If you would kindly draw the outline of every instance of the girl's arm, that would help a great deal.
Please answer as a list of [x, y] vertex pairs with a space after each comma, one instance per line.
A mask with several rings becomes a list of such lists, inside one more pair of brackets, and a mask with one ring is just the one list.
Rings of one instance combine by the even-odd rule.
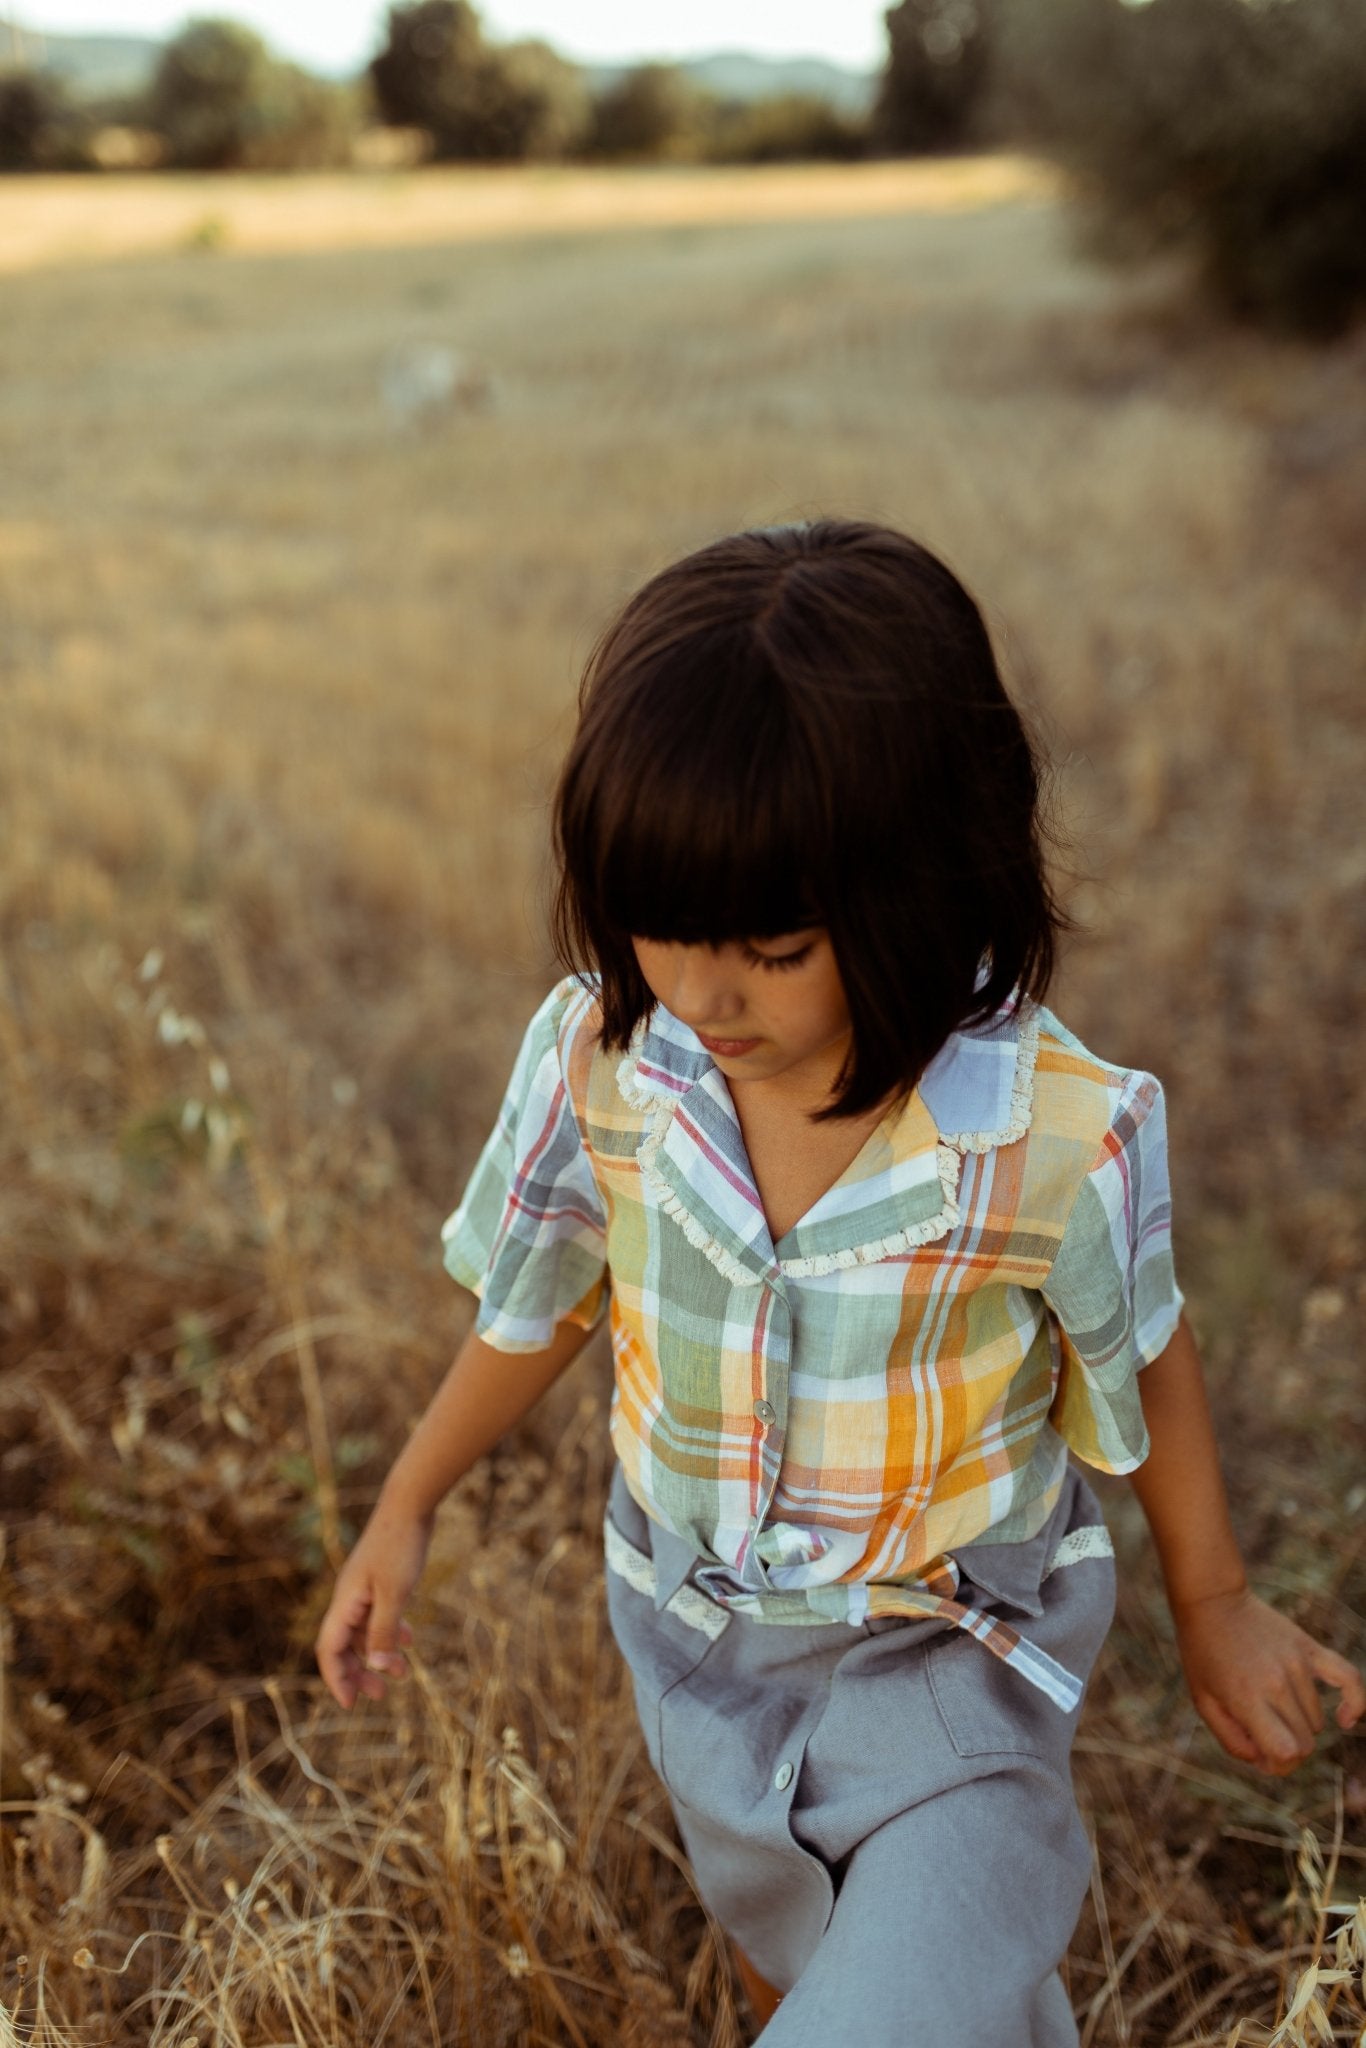
[[1156, 1541], [1183, 1664], [1196, 1707], [1227, 1751], [1271, 1775], [1287, 1775], [1310, 1753], [1325, 1720], [1315, 1681], [1342, 1691], [1335, 1718], [1343, 1729], [1352, 1726], [1366, 1709], [1366, 1688], [1359, 1670], [1251, 1593], [1232, 1528], [1199, 1355], [1185, 1316], [1165, 1350], [1140, 1372], [1138, 1381], [1151, 1443], [1148, 1459], [1129, 1476]]
[[493, 1348], [472, 1332], [389, 1473], [365, 1530], [341, 1569], [315, 1644], [317, 1662], [330, 1691], [342, 1706], [350, 1708], [359, 1692], [378, 1699], [384, 1691], [382, 1671], [401, 1676], [404, 1668], [397, 1645], [411, 1638], [400, 1613], [422, 1571], [438, 1504], [455, 1481], [529, 1411], [582, 1348], [590, 1333], [576, 1324], [563, 1321], [545, 1351], [512, 1354]]

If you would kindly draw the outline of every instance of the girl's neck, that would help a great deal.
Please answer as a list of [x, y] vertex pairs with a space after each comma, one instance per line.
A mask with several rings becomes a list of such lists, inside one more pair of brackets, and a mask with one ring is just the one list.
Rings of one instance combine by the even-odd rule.
[[808, 1113], [817, 1104], [799, 1104], [790, 1095], [784, 1100], [773, 1093], [771, 1084], [758, 1082], [734, 1086], [733, 1099], [756, 1191], [775, 1245], [807, 1214], [859, 1156], [887, 1111], [885, 1104], [851, 1117], [811, 1124]]

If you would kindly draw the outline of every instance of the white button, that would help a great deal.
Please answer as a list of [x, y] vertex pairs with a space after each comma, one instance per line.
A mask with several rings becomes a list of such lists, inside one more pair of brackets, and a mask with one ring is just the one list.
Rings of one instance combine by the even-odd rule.
[[774, 1777], [774, 1786], [779, 1792], [786, 1790], [791, 1783], [794, 1775], [794, 1768], [790, 1761], [784, 1761], [777, 1770]]
[[771, 1403], [766, 1400], [762, 1399], [755, 1402], [753, 1410], [755, 1417], [762, 1423], [766, 1425], [774, 1423], [777, 1418], [776, 1410]]

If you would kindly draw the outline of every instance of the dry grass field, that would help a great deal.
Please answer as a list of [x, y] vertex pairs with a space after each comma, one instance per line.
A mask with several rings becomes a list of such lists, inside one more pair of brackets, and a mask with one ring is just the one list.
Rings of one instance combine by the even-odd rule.
[[[1116, 281], [1072, 257], [1048, 182], [1017, 165], [755, 173], [462, 175], [350, 181], [9, 180], [0, 185], [0, 1277], [0, 1825], [0, 2043], [60, 2048], [454, 2048], [454, 2044], [739, 2048], [748, 2024], [644, 1756], [599, 1588], [608, 1360], [594, 1345], [518, 1434], [450, 1497], [418, 1608], [415, 1677], [344, 1718], [323, 1692], [308, 1652], [330, 1574], [473, 1310], [440, 1269], [438, 1231], [488, 1130], [524, 1022], [558, 972], [544, 939], [546, 795], [572, 723], [576, 673], [607, 610], [655, 566], [724, 529], [829, 510], [886, 517], [942, 550], [983, 601], [1009, 671], [1047, 736], [1075, 846], [1066, 892], [1086, 931], [1071, 944], [1056, 1005], [1098, 1050], [1162, 1075], [1172, 1115], [1179, 1266], [1210, 1366], [1236, 1519], [1257, 1586], [1347, 1654], [1366, 1658], [1366, 1494], [1360, 1364], [1366, 1301], [1363, 558], [1366, 529], [1366, 336], [1324, 353], [1217, 330], [1157, 273]], [[1330, 1732], [1292, 1779], [1261, 1779], [1220, 1752], [1185, 1696], [1141, 1516], [1118, 1480], [1102, 1488], [1121, 1563], [1121, 1605], [1079, 1736], [1079, 1778], [1098, 1861], [1068, 1967], [1084, 2048], [1357, 2041], [1366, 2015], [1366, 1737]], [[422, 342], [460, 353], [478, 398], [399, 418], [381, 399], [390, 351]], [[906, 1901], [908, 1938], [941, 1939], [928, 1899]]]

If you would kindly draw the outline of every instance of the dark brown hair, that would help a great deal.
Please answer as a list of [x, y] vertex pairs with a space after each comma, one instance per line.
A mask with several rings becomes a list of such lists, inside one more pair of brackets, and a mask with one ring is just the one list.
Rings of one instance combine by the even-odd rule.
[[652, 577], [602, 630], [580, 683], [578, 724], [552, 803], [552, 847], [557, 870], [550, 921], [556, 956], [567, 971], [600, 973], [604, 1048], [621, 1051], [655, 1000], [637, 965], [631, 937], [716, 944], [823, 926], [828, 932], [852, 1018], [852, 1053], [820, 1118], [859, 1115], [893, 1093], [904, 1098], [953, 1029], [988, 1018], [1015, 988], [1042, 1000], [1053, 972], [1057, 936], [1067, 925], [1044, 872], [1039, 757], [1001, 681], [986, 628], [974, 600], [934, 553], [899, 531], [870, 522], [823, 517], [803, 524], [743, 531], [708, 544]]

